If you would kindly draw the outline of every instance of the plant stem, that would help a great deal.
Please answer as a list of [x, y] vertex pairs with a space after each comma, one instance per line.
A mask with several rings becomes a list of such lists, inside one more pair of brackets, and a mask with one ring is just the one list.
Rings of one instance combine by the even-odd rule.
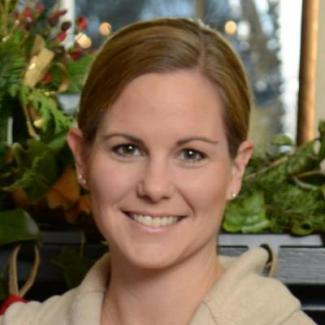
[[284, 156], [274, 161], [269, 165], [268, 166], [261, 169], [256, 172], [249, 175], [244, 178], [245, 181], [248, 181], [259, 175], [264, 173], [275, 167], [279, 165], [287, 160], [288, 160], [288, 156]]
[[295, 176], [295, 177], [300, 179], [301, 178], [313, 176], [325, 176], [321, 171], [316, 170], [312, 170], [312, 171], [303, 172], [303, 173], [296, 175]]
[[293, 177], [294, 182], [300, 187], [304, 189], [311, 190], [318, 190], [319, 188], [318, 186], [310, 184], [311, 183], [302, 182], [304, 181], [298, 180], [300, 179], [296, 176], [297, 177]]

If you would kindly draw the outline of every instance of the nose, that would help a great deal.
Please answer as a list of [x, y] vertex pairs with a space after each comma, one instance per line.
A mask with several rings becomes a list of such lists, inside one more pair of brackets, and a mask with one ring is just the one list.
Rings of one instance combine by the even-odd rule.
[[173, 195], [174, 191], [174, 184], [173, 184], [168, 165], [169, 164], [161, 160], [157, 159], [154, 161], [152, 160], [147, 162], [144, 168], [142, 176], [138, 184], [137, 188], [137, 192], [140, 197], [148, 200], [155, 203], [165, 199], [169, 199]]

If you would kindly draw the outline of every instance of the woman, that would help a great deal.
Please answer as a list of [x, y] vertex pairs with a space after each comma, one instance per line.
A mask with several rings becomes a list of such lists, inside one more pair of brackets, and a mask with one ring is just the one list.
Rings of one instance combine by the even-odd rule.
[[216, 241], [226, 203], [238, 194], [245, 167], [252, 153], [252, 144], [247, 138], [249, 114], [251, 103], [247, 81], [240, 61], [226, 41], [217, 33], [201, 23], [183, 19], [159, 19], [130, 25], [112, 36], [102, 49], [93, 65], [82, 94], [77, 128], [69, 130], [68, 141], [75, 158], [79, 181], [91, 194], [94, 218], [101, 232], [109, 243], [110, 253], [97, 262], [79, 287], [60, 297], [53, 297], [43, 303], [14, 304], [0, 321], [0, 325], [33, 324], [48, 324], [154, 325], [267, 324], [314, 324], [301, 310], [299, 303], [281, 283], [260, 275], [268, 260], [268, 252], [262, 248], [252, 250], [237, 259], [216, 256]]

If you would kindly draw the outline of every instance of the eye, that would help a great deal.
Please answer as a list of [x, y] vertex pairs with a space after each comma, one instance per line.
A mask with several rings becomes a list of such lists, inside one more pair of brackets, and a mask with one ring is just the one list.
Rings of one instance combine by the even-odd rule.
[[140, 150], [136, 145], [132, 144], [121, 144], [113, 147], [112, 150], [115, 154], [119, 156], [126, 157], [141, 156], [142, 154]]
[[207, 157], [206, 154], [203, 153], [197, 150], [189, 148], [185, 148], [187, 149], [183, 149], [180, 154], [180, 159], [186, 162], [192, 163], [199, 162], [203, 160]]

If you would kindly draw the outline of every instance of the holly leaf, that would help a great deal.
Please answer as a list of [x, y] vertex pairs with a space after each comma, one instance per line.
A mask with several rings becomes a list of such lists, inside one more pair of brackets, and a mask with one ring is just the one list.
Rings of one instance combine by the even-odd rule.
[[234, 233], [235, 232], [252, 233], [261, 232], [267, 229], [270, 225], [270, 221], [266, 217], [266, 212], [263, 194], [260, 192], [253, 192], [251, 195], [230, 204], [227, 208], [224, 221], [223, 226], [226, 231]]
[[29, 214], [25, 210], [21, 209], [16, 209], [14, 210], [0, 211], [0, 245], [6, 245], [11, 243], [30, 240], [37, 241], [40, 239], [40, 232], [38, 226]]
[[71, 288], [75, 287], [80, 284], [80, 283], [89, 269], [93, 265], [93, 261], [86, 257], [82, 255], [75, 249], [66, 247], [62, 249], [59, 255], [56, 256], [50, 261], [55, 265], [59, 267], [63, 271], [65, 281], [68, 287]]

